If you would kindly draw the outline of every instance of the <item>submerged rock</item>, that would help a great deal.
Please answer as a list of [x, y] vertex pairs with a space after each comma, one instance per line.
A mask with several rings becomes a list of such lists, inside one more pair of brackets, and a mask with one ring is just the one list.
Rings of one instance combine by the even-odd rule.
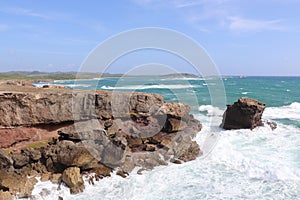
[[253, 99], [247, 98], [239, 98], [238, 101], [231, 105], [227, 105], [227, 109], [224, 114], [223, 116], [223, 120], [221, 126], [223, 128], [228, 130], [235, 129], [253, 129], [258, 126], [262, 126], [263, 124], [262, 120], [261, 119], [263, 112], [265, 108], [265, 104]]

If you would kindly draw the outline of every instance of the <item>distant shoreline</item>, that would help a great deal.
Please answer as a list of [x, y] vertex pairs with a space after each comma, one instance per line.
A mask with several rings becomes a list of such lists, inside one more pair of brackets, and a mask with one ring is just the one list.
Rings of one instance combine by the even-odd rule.
[[[50, 80], [48, 81], [55, 80], [67, 80], [82, 79], [86, 79], [107, 78], [119, 78], [124, 76], [124, 74], [118, 74], [102, 73], [104, 74], [89, 72], [49, 72], [29, 71], [12, 71], [8, 72], [1, 72], [0, 75], [0, 80]], [[201, 78], [201, 77], [194, 74], [186, 73], [177, 73], [179, 74], [172, 73], [174, 74], [152, 75], [126, 75], [126, 77], [151, 77], [172, 78]], [[233, 78], [240, 77], [238, 78], [255, 77], [293, 77], [298, 78], [299, 76], [256, 76], [236, 75], [221, 75], [222, 78]]]

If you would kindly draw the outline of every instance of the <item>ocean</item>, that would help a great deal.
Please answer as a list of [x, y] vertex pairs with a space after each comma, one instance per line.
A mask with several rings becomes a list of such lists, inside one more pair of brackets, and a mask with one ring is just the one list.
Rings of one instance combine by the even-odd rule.
[[[73, 80], [55, 81], [54, 84], [61, 84], [71, 89], [94, 90], [94, 89], [158, 93], [163, 95], [166, 101], [188, 103], [191, 107], [191, 113], [203, 124], [203, 128], [195, 139], [201, 147], [206, 147], [208, 138], [214, 143], [213, 148], [206, 150], [204, 155], [193, 161], [179, 165], [173, 164], [157, 167], [151, 171], [147, 171], [139, 175], [134, 171], [125, 179], [115, 174], [91, 185], [86, 182], [86, 188], [84, 192], [76, 195], [70, 195], [68, 189], [64, 185], [57, 191], [58, 186], [49, 182], [40, 182], [34, 187], [32, 199], [41, 199], [50, 200], [57, 199], [59, 195], [65, 200], [98, 199], [104, 200], [108, 199], [145, 200], [168, 200], [178, 199], [182, 200], [209, 199], [300, 199], [300, 77], [223, 77], [226, 99], [221, 106], [215, 106], [211, 104], [212, 100], [210, 96], [209, 85], [214, 83], [200, 78], [176, 78], [148, 77], [132, 78], [104, 78], [89, 80]], [[276, 121], [278, 129], [272, 130], [269, 126], [255, 128], [254, 130], [223, 130], [218, 126], [222, 120], [222, 116], [227, 104], [235, 102], [240, 97], [251, 97], [267, 104], [262, 120]]]

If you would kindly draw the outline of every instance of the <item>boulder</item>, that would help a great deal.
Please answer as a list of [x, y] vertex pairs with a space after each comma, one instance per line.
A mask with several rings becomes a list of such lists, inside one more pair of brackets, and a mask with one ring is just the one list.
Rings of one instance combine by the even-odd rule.
[[94, 155], [92, 151], [89, 151], [91, 145], [85, 145], [82, 143], [76, 143], [76, 144], [70, 141], [62, 141], [54, 145], [48, 147], [43, 150], [43, 156], [46, 161], [46, 165], [48, 169], [49, 170], [54, 172], [56, 171], [60, 172], [69, 166], [74, 166], [78, 167], [82, 169], [88, 169], [92, 168], [97, 165], [98, 161], [102, 158], [98, 155], [100, 153], [96, 151]]
[[253, 99], [247, 98], [239, 98], [238, 101], [231, 105], [227, 105], [227, 109], [224, 114], [223, 116], [223, 120], [221, 126], [223, 128], [228, 130], [233, 129], [253, 129], [258, 126], [262, 126], [263, 124], [261, 119], [263, 112], [265, 108], [265, 104]]
[[71, 194], [76, 194], [83, 191], [85, 187], [84, 184], [84, 182], [80, 173], [80, 169], [77, 167], [70, 167], [65, 170], [64, 171], [62, 175], [62, 180], [70, 189]]

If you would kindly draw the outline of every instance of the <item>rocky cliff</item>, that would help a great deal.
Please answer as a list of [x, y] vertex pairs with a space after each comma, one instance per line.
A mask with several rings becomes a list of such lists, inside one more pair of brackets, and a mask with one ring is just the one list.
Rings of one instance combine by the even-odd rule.
[[115, 170], [120, 175], [124, 177], [136, 167], [140, 168], [139, 172], [161, 165], [166, 165], [170, 162], [178, 163], [192, 160], [201, 154], [198, 144], [192, 140], [201, 129], [201, 124], [189, 114], [190, 110], [189, 106], [181, 103], [166, 103], [161, 95], [142, 93], [131, 93], [100, 91], [74, 91], [63, 89], [43, 88], [34, 88], [27, 86], [0, 86], [0, 147], [7, 150], [0, 150], [0, 194], [7, 195], [14, 195], [18, 193], [19, 197], [29, 197], [36, 178], [27, 178], [27, 175], [42, 177], [42, 180], [51, 180], [58, 183], [62, 181], [68, 185], [72, 194], [84, 190], [84, 185], [80, 174], [93, 171], [95, 175], [89, 179], [91, 183], [108, 175]]

